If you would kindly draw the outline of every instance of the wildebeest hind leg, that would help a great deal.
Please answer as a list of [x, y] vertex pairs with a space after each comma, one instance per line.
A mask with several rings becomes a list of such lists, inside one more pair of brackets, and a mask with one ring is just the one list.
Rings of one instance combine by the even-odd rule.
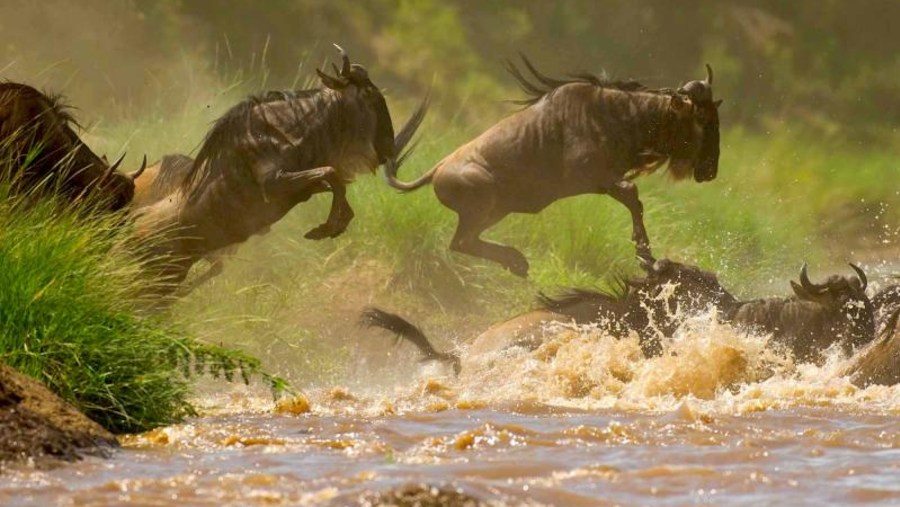
[[451, 242], [450, 248], [455, 251], [466, 254], [491, 260], [500, 263], [514, 274], [521, 277], [527, 277], [529, 265], [523, 254], [514, 248], [485, 241], [480, 238], [480, 234], [486, 229], [500, 221], [506, 215], [480, 215], [474, 214], [459, 214], [459, 221], [456, 232]]
[[629, 181], [619, 181], [612, 188], [607, 191], [609, 195], [627, 207], [631, 214], [633, 225], [633, 231], [632, 238], [636, 246], [637, 254], [640, 257], [649, 260], [653, 260], [648, 236], [643, 221], [643, 206], [638, 196], [638, 190], [635, 184]]

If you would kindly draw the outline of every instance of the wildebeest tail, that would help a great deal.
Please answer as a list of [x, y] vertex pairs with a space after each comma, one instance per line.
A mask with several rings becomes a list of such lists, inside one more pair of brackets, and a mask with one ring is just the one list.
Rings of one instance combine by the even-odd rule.
[[416, 148], [417, 142], [410, 143], [414, 135], [424, 120], [430, 103], [430, 93], [425, 98], [394, 139], [394, 152], [397, 156], [394, 161], [388, 160], [385, 166], [385, 174], [388, 184], [393, 188], [404, 191], [414, 190], [429, 183], [435, 170], [433, 169], [412, 182], [404, 182], [397, 179], [397, 171]]
[[408, 321], [399, 316], [371, 306], [363, 311], [359, 320], [360, 326], [381, 328], [396, 333], [398, 340], [404, 339], [416, 346], [423, 355], [423, 360], [438, 360], [452, 365], [457, 376], [461, 367], [459, 357], [452, 353], [439, 352], [433, 347], [428, 339], [420, 329]]

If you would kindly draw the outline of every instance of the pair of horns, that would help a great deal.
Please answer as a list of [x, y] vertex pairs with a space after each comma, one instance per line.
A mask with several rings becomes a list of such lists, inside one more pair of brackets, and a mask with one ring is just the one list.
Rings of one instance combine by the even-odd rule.
[[[103, 181], [114, 174], [124, 159], [126, 154], [124, 152], [108, 169], [104, 174], [101, 181]], [[143, 173], [146, 168], [147, 164], [147, 157], [148, 156], [144, 155], [141, 167], [137, 170], [131, 173], [125, 174], [134, 181]]]
[[712, 102], [712, 90], [711, 86], [713, 81], [713, 72], [710, 65], [706, 63], [707, 76], [705, 80], [699, 81], [691, 81], [680, 87], [677, 91], [680, 93], [687, 95], [693, 100], [703, 102]]
[[352, 68], [349, 57], [344, 49], [339, 45], [333, 42], [333, 46], [337, 49], [342, 59], [342, 65], [340, 69], [332, 63], [332, 66], [335, 76], [330, 76], [317, 68], [316, 71], [325, 86], [334, 89], [339, 89], [348, 85], [350, 81]]
[[[807, 291], [813, 294], [822, 294], [829, 289], [827, 284], [814, 284], [809, 280], [807, 270], [808, 266], [805, 262], [800, 269], [800, 278], [801, 286]], [[849, 263], [850, 267], [856, 272], [859, 281], [861, 285], [861, 290], [865, 290], [867, 287], [867, 277], [863, 270], [858, 266], [852, 263]]]

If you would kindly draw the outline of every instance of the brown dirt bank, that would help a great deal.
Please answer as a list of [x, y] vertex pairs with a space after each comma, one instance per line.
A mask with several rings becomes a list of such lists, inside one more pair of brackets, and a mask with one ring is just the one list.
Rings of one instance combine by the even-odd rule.
[[37, 381], [5, 365], [0, 364], [0, 472], [11, 463], [33, 458], [36, 465], [42, 467], [51, 466], [61, 460], [72, 461], [79, 459], [81, 455], [101, 453], [103, 448], [119, 445], [113, 435], [62, 400]]

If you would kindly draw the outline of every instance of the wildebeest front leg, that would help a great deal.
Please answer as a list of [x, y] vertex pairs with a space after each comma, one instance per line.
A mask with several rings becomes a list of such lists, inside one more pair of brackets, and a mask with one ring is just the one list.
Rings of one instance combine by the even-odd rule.
[[346, 229], [354, 215], [346, 198], [346, 186], [339, 176], [337, 171], [331, 167], [323, 167], [299, 172], [280, 172], [269, 185], [276, 192], [285, 193], [291, 196], [293, 204], [307, 200], [312, 194], [324, 191], [329, 188], [333, 194], [331, 207], [328, 217], [324, 223], [312, 229], [305, 234], [305, 238], [314, 240], [338, 236]]
[[643, 221], [643, 206], [639, 199], [637, 186], [632, 181], [620, 181], [614, 184], [612, 188], [607, 191], [609, 195], [627, 207], [631, 214], [633, 225], [633, 231], [632, 238], [636, 246], [637, 255], [642, 258], [649, 260], [653, 260], [648, 236]]
[[337, 237], [344, 232], [352, 219], [354, 214], [346, 198], [346, 186], [336, 173], [325, 178], [331, 188], [332, 196], [332, 202], [328, 217], [324, 223], [308, 231], [303, 237], [314, 240]]

